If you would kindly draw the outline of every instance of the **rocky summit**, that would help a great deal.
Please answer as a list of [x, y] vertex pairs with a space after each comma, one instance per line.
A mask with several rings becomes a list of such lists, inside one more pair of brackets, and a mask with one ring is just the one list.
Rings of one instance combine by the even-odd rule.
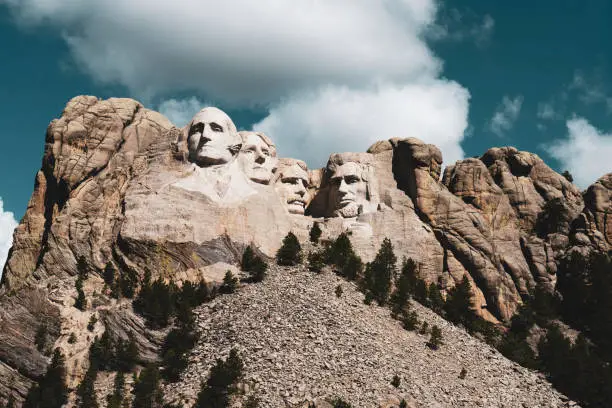
[[[148, 325], [127, 296], [113, 294], [112, 275], [121, 282], [123, 293], [138, 292], [141, 282], [206, 283], [210, 289], [226, 284], [227, 270], [240, 277], [240, 260], [248, 245], [262, 258], [270, 262], [290, 231], [306, 247], [313, 224], [320, 228], [322, 241], [331, 241], [344, 232], [361, 260], [371, 263], [387, 237], [398, 259], [413, 259], [419, 278], [438, 287], [444, 298], [466, 278], [470, 283], [473, 312], [493, 325], [506, 326], [535, 289], [550, 293], [556, 290], [559, 261], [573, 254], [612, 250], [612, 173], [605, 175], [583, 192], [535, 155], [511, 147], [491, 148], [481, 156], [443, 165], [441, 150], [416, 138], [380, 140], [364, 152], [332, 153], [324, 169], [310, 169], [298, 158], [278, 158], [273, 136], [257, 132], [239, 132], [229, 116], [215, 107], [203, 108], [184, 129], [175, 127], [167, 118], [130, 99], [101, 99], [83, 95], [70, 100], [61, 117], [51, 122], [46, 133], [44, 155], [27, 210], [15, 232], [13, 245], [3, 271], [0, 298], [0, 400], [22, 404], [33, 384], [41, 381], [52, 361], [52, 350], [58, 349], [65, 358], [69, 407], [85, 394], [83, 384], [91, 367], [91, 346], [102, 337], [134, 344], [138, 369], [159, 361], [169, 329]], [[239, 385], [243, 396], [256, 391], [263, 407], [326, 406], [328, 398], [341, 397], [358, 407], [393, 406], [436, 407], [555, 407], [576, 405], [554, 389], [543, 376], [511, 362], [486, 344], [415, 303], [419, 319], [440, 328], [446, 345], [436, 352], [425, 346], [425, 335], [405, 331], [385, 308], [364, 304], [363, 294], [328, 270], [316, 275], [302, 266], [272, 267], [263, 283], [243, 283], [236, 293], [223, 295], [193, 309], [198, 339], [179, 382], [163, 384], [165, 402], [193, 406], [210, 367], [235, 347], [243, 357], [245, 374]], [[114, 375], [109, 369], [96, 380], [99, 406], [106, 406]], [[402, 380], [397, 387], [390, 385], [395, 374]], [[338, 284], [345, 289], [342, 295], [333, 294]], [[247, 397], [236, 397], [236, 407]]]

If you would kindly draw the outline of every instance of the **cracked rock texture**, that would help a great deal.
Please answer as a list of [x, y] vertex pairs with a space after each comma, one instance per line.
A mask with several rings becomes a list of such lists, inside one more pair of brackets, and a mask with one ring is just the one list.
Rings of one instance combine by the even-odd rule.
[[[205, 280], [218, 283], [227, 269], [235, 270], [245, 246], [252, 243], [261, 254], [272, 257], [288, 230], [305, 242], [313, 222], [320, 222], [324, 239], [332, 239], [347, 230], [356, 251], [365, 262], [372, 260], [385, 237], [390, 237], [398, 257], [412, 257], [418, 264], [421, 278], [438, 284], [444, 294], [466, 275], [472, 284], [476, 312], [492, 322], [507, 322], [523, 301], [538, 286], [553, 292], [556, 282], [556, 265], [569, 251], [606, 251], [612, 249], [612, 173], [602, 177], [583, 193], [547, 166], [537, 155], [507, 147], [489, 149], [482, 157], [462, 160], [448, 165], [441, 180], [443, 159], [439, 149], [414, 138], [381, 140], [366, 152], [350, 155], [371, 165], [368, 182], [376, 193], [377, 205], [353, 218], [328, 217], [331, 175], [327, 169], [311, 169], [308, 190], [314, 197], [306, 216], [289, 214], [272, 186], [252, 185], [253, 193], [234, 207], [218, 205], [193, 191], [175, 188], [188, 173], [189, 165], [177, 153], [175, 142], [184, 129], [178, 129], [163, 116], [130, 99], [78, 96], [69, 101], [61, 117], [52, 121], [47, 129], [42, 167], [37, 173], [27, 210], [14, 234], [13, 246], [3, 270], [0, 294], [0, 403], [12, 394], [20, 403], [33, 381], [43, 374], [49, 362], [49, 350], [59, 346], [67, 358], [69, 385], [74, 388], [86, 371], [89, 344], [106, 329], [116, 338], [137, 337], [141, 363], [153, 361], [164, 333], [150, 332], [126, 302], [111, 299], [101, 277], [105, 266], [110, 263], [120, 276], [142, 277], [146, 271], [176, 282]], [[318, 313], [327, 310], [335, 323], [355, 332], [364, 319], [350, 313], [363, 307], [332, 299], [320, 310], [317, 279], [303, 277], [314, 286], [294, 295], [297, 308], [307, 293]], [[434, 376], [417, 378], [417, 371], [401, 366], [406, 379], [404, 394], [445, 405], [443, 383]], [[386, 372], [374, 372], [383, 343], [391, 345], [380, 331], [374, 334], [382, 346], [364, 343], [355, 358], [375, 384], [387, 385]], [[446, 356], [450, 368], [435, 371], [448, 374], [462, 352], [481, 364], [480, 356], [489, 353], [487, 346], [465, 336], [465, 351], [458, 345], [430, 357]], [[89, 304], [85, 311], [74, 309], [76, 264], [81, 257], [88, 266], [89, 274], [84, 289]], [[310, 367], [295, 373], [297, 385], [327, 372], [330, 387], [340, 386], [336, 375], [344, 369], [338, 361], [335, 368]], [[417, 335], [396, 330], [398, 324], [381, 320], [375, 330], [388, 330], [408, 350], [416, 350]], [[482, 400], [502, 405], [503, 394], [496, 395], [494, 380], [483, 375]], [[282, 328], [286, 341], [304, 342], [301, 338], [290, 339], [288, 325], [297, 318], [285, 312]], [[36, 348], [34, 338], [42, 325], [46, 328], [45, 345]], [[538, 383], [525, 373], [530, 395], [537, 395]], [[465, 398], [455, 382], [448, 398]], [[214, 326], [204, 336], [221, 336], [225, 328]], [[100, 321], [91, 333], [86, 328], [92, 314]], [[370, 402], [385, 395], [375, 392], [361, 398]], [[417, 393], [419, 381], [432, 390]], [[343, 338], [318, 347], [321, 352]], [[217, 356], [202, 354], [202, 364]], [[264, 302], [256, 297], [251, 300], [254, 308]], [[512, 363], [500, 359], [496, 363], [500, 368]], [[72, 332], [78, 341], [67, 342]], [[390, 359], [400, 358], [389, 350]], [[201, 322], [206, 309], [199, 310]], [[263, 291], [252, 296], [269, 296]], [[313, 332], [316, 340], [324, 333]]]

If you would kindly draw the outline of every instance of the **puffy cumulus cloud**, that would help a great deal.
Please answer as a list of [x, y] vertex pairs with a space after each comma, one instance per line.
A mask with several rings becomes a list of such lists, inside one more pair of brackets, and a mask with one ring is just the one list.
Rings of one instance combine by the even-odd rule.
[[180, 100], [174, 99], [164, 100], [158, 107], [158, 111], [165, 116], [178, 127], [182, 127], [188, 124], [192, 117], [201, 109], [206, 105], [204, 104], [194, 97]]
[[501, 103], [498, 106], [492, 118], [489, 123], [489, 130], [500, 137], [504, 136], [505, 132], [509, 131], [514, 125], [520, 113], [523, 101], [523, 96], [519, 95], [518, 97], [512, 98], [504, 96]]
[[602, 132], [589, 123], [586, 119], [579, 117], [574, 117], [566, 122], [569, 138], [555, 141], [552, 145], [544, 147], [550, 155], [559, 161], [563, 169], [569, 170], [573, 176], [575, 183], [582, 188], [587, 187], [603, 175], [612, 171], [610, 160], [612, 156], [612, 134]]
[[76, 60], [83, 69], [102, 82], [123, 84], [135, 94], [145, 98], [164, 92], [182, 90], [197, 90], [216, 100], [240, 103], [270, 103], [287, 94], [287, 90], [306, 89], [330, 83], [351, 86], [360, 86], [373, 80], [406, 81], [426, 73], [439, 71], [440, 63], [420, 38], [420, 34], [434, 20], [436, 9], [435, 0], [336, 0], [315, 2], [308, 0], [264, 0], [253, 2], [238, 0], [189, 0], [161, 1], [77, 0], [68, 2], [61, 0], [0, 0], [7, 4], [23, 24], [51, 24], [60, 28]]
[[464, 157], [459, 143], [468, 125], [467, 120], [469, 93], [457, 83], [440, 80], [436, 81], [397, 86], [393, 85], [380, 85], [368, 90], [353, 90], [346, 87], [329, 86], [317, 91], [295, 96], [273, 107], [269, 116], [253, 127], [275, 137], [280, 155], [305, 159], [312, 166], [323, 166], [330, 153], [348, 151], [365, 151], [373, 142], [392, 137], [418, 137], [441, 148], [446, 163], [451, 163]]
[[[334, 0], [324, 1], [298, 0], [263, 0], [256, 2], [237, 0], [185, 0], [165, 1], [73, 0], [1, 0], [23, 25], [50, 24], [60, 29], [78, 65], [100, 82], [126, 85], [136, 97], [147, 99], [158, 96], [189, 92], [226, 107], [268, 109], [270, 115], [255, 127], [271, 135], [284, 154], [309, 160], [311, 165], [325, 160], [331, 151], [361, 150], [374, 140], [404, 135], [415, 136], [440, 145], [448, 161], [462, 158], [461, 142], [466, 128], [469, 93], [457, 83], [442, 79], [442, 63], [423, 40], [436, 21], [438, 0]], [[165, 101], [159, 108], [179, 126], [196, 110], [197, 99]], [[471, 37], [485, 35], [493, 29], [494, 21], [486, 17]]]
[[18, 224], [14, 217], [13, 212], [4, 211], [2, 198], [0, 196], [0, 276], [7, 258], [8, 252], [12, 244], [13, 232]]

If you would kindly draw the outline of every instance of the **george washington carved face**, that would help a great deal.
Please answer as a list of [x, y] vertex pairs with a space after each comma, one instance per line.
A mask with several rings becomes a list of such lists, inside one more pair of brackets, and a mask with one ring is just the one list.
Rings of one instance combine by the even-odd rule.
[[222, 111], [213, 107], [208, 107], [203, 109], [194, 116], [188, 128], [187, 142], [189, 154], [189, 160], [201, 167], [205, 167], [225, 164], [233, 161], [239, 150], [241, 145], [241, 139], [232, 120]]
[[295, 214], [299, 214], [303, 215], [310, 200], [310, 195], [308, 191], [309, 183], [309, 177], [306, 164], [301, 161], [293, 159], [280, 159], [276, 176], [276, 180], [275, 187], [284, 202], [286, 203], [288, 212]]
[[278, 161], [276, 154], [276, 148], [272, 141], [265, 134], [257, 132], [239, 132], [242, 139], [242, 147], [239, 153], [238, 158], [242, 169], [248, 178], [256, 183], [265, 184], [269, 184], [277, 165]]

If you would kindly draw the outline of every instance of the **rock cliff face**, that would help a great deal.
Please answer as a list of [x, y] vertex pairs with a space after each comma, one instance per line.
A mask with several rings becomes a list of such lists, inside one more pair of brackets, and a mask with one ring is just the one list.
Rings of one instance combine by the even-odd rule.
[[[234, 269], [245, 247], [251, 243], [262, 254], [272, 258], [289, 230], [305, 241], [314, 222], [321, 226], [324, 238], [333, 238], [347, 230], [357, 253], [366, 261], [372, 260], [385, 236], [391, 239], [397, 256], [416, 260], [421, 277], [447, 291], [465, 276], [471, 280], [477, 312], [490, 321], [507, 323], [524, 299], [538, 287], [553, 292], [557, 260], [571, 250], [609, 250], [612, 246], [612, 173], [602, 177], [583, 193], [547, 166], [538, 156], [509, 147], [489, 149], [482, 157], [466, 159], [447, 166], [441, 180], [442, 158], [440, 150], [417, 139], [393, 139], [376, 142], [367, 152], [332, 154], [325, 169], [308, 169], [303, 161], [276, 158], [276, 148], [268, 135], [237, 131], [230, 118], [216, 108], [202, 109], [184, 129], [178, 129], [163, 116], [130, 99], [99, 99], [80, 95], [69, 102], [60, 118], [52, 121], [47, 131], [44, 157], [25, 216], [14, 233], [14, 243], [3, 271], [0, 305], [0, 398], [12, 394], [21, 402], [31, 382], [42, 374], [50, 360], [44, 350], [60, 346], [66, 355], [71, 387], [78, 383], [87, 367], [88, 346], [105, 327], [117, 338], [137, 337], [141, 361], [154, 361], [161, 334], [149, 331], [127, 303], [109, 298], [101, 275], [108, 264], [121, 275], [138, 281], [147, 271], [166, 279], [219, 282], [227, 269]], [[78, 259], [84, 260], [91, 276], [84, 289], [90, 305], [84, 312], [73, 308]], [[36, 346], [34, 340], [42, 325], [46, 328], [45, 344]], [[94, 314], [100, 322], [91, 333], [84, 328]], [[76, 333], [77, 341], [68, 341], [71, 333]]]

